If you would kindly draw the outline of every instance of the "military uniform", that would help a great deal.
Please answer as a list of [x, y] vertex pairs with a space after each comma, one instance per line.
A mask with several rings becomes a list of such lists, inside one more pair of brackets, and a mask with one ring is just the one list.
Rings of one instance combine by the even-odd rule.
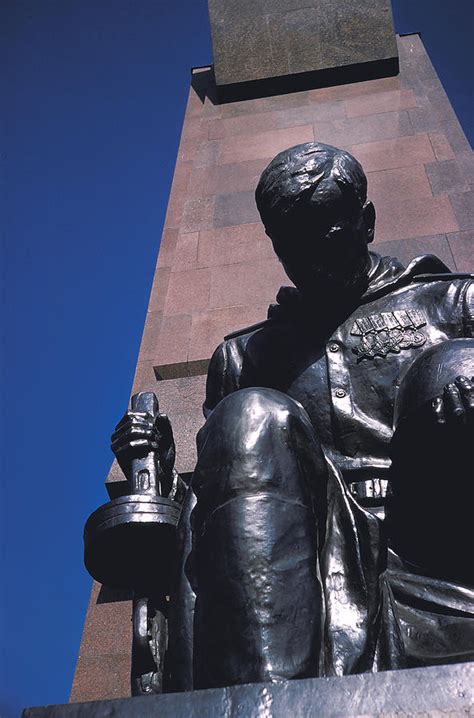
[[[471, 659], [474, 591], [440, 578], [425, 576], [388, 549], [386, 533], [380, 520], [389, 466], [389, 444], [392, 437], [395, 392], [410, 364], [431, 345], [473, 334], [474, 277], [450, 273], [441, 261], [429, 255], [414, 260], [406, 269], [396, 260], [371, 254], [371, 268], [366, 293], [337, 317], [324, 306], [308, 306], [294, 287], [281, 289], [266, 321], [226, 337], [210, 361], [204, 410], [207, 420], [198, 435], [198, 459], [179, 525], [181, 566], [170, 619], [170, 644], [175, 665], [173, 691], [259, 681], [346, 674]], [[420, 607], [419, 592], [423, 590], [424, 603]]]
[[430, 255], [417, 258], [405, 269], [398, 260], [372, 254], [368, 288], [357, 306], [335, 326], [327, 322], [325, 307], [306, 307], [297, 290], [290, 288], [280, 290], [278, 304], [270, 307], [268, 320], [255, 327], [230, 335], [215, 351], [208, 371], [207, 394], [204, 409], [206, 417], [224, 396], [241, 388], [258, 386], [278, 389], [300, 402], [307, 412], [328, 456], [341, 471], [353, 494], [363, 503], [374, 503], [385, 494], [389, 464], [388, 446], [393, 434], [393, 408], [395, 393], [406, 370], [418, 355], [431, 346], [449, 339], [473, 335], [474, 299], [474, 279], [472, 275], [451, 273], [440, 260]]

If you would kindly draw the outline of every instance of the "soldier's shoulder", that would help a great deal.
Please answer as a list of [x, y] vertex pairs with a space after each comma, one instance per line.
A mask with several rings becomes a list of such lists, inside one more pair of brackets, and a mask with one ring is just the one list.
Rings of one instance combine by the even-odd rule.
[[455, 280], [469, 280], [474, 278], [474, 274], [465, 272], [451, 271], [447, 265], [435, 255], [426, 254], [414, 258], [409, 264], [401, 276], [406, 275], [406, 278], [414, 282], [454, 281]]
[[409, 291], [414, 287], [428, 286], [434, 283], [449, 283], [456, 282], [460, 284], [472, 282], [474, 274], [458, 272], [452, 272], [437, 256], [427, 254], [414, 258], [405, 269], [396, 259], [394, 264], [391, 257], [379, 257], [368, 289], [362, 299], [361, 304], [365, 304], [384, 297], [394, 292]]
[[274, 320], [268, 318], [261, 321], [233, 331], [224, 336], [224, 343], [231, 342], [234, 340], [244, 341], [252, 336], [258, 332], [267, 328], [274, 323]]

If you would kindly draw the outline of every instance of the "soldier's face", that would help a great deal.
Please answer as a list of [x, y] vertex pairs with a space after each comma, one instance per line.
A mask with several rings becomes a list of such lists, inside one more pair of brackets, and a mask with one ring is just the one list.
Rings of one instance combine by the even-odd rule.
[[359, 289], [367, 278], [369, 259], [367, 245], [371, 238], [368, 234], [363, 210], [355, 216], [335, 218], [316, 214], [314, 223], [298, 236], [274, 242], [275, 250], [289, 278], [304, 294], [331, 299], [336, 296], [340, 298], [351, 295]]
[[375, 220], [375, 213], [372, 203], [367, 202], [364, 208], [349, 216], [335, 216], [327, 212], [315, 211], [312, 221], [306, 223], [304, 229], [295, 230], [295, 236], [272, 239], [275, 250], [289, 278], [305, 294], [320, 298], [336, 298], [343, 299], [365, 289], [369, 265], [369, 256], [367, 245], [372, 239]]

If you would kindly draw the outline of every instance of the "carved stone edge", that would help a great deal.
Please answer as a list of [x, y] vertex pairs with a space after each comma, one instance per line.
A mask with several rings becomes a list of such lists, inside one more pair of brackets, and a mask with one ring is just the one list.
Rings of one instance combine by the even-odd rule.
[[201, 716], [220, 718], [259, 718], [266, 716], [281, 718], [314, 715], [334, 716], [377, 715], [385, 713], [409, 716], [415, 713], [436, 711], [436, 715], [467, 715], [474, 704], [474, 663], [457, 664], [341, 677], [297, 680], [273, 684], [263, 683], [189, 692], [85, 703], [29, 708], [23, 712], [23, 718], [105, 718], [111, 716], [115, 718], [150, 718], [155, 715], [164, 718], [197, 718]]

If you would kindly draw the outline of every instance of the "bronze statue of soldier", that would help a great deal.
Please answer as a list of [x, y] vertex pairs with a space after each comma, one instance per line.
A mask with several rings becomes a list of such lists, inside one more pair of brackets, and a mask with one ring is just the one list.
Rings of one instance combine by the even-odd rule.
[[[381, 257], [367, 249], [374, 236], [375, 209], [367, 197], [367, 181], [359, 162], [347, 152], [320, 143], [307, 143], [278, 154], [262, 174], [255, 199], [267, 234], [293, 286], [281, 289], [264, 322], [229, 336], [215, 351], [209, 366], [204, 411], [207, 421], [197, 436], [198, 460], [181, 513], [176, 577], [170, 605], [167, 690], [181, 690], [304, 677], [336, 675], [468, 660], [474, 652], [474, 572], [469, 550], [474, 412], [474, 288], [473, 276], [453, 273], [437, 258], [426, 254], [405, 267], [395, 258]], [[114, 450], [131, 445], [136, 438], [159, 447], [164, 423], [129, 411], [114, 437]], [[169, 459], [169, 429], [165, 441]]]

